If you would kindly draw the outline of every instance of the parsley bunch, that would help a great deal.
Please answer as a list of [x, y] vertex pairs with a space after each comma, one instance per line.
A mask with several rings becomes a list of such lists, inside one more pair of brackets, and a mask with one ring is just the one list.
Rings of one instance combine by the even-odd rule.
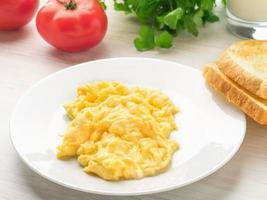
[[114, 0], [114, 6], [115, 10], [119, 11], [123, 11], [127, 14], [132, 13], [136, 15], [139, 21], [142, 25], [140, 29], [139, 35], [134, 41], [135, 46], [138, 51], [146, 51], [152, 49], [156, 47], [163, 48], [170, 48], [173, 42], [173, 38], [177, 35], [180, 30], [185, 30], [195, 36], [198, 36], [198, 27], [208, 22], [215, 22], [220, 19], [213, 13], [213, 9], [215, 6], [215, 0]]

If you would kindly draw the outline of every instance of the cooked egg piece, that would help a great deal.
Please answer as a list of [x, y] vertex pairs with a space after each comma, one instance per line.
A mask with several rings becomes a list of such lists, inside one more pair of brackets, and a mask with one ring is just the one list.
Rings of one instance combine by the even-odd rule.
[[94, 174], [108, 180], [136, 179], [157, 174], [167, 169], [171, 161], [173, 153], [180, 147], [174, 140], [169, 139], [170, 133], [177, 128], [173, 117], [178, 111], [178, 109], [167, 96], [158, 90], [139, 88], [140, 87], [129, 88], [118, 82], [99, 82], [79, 87], [77, 90], [77, 98], [72, 102], [64, 105], [68, 115], [72, 119], [64, 135], [62, 144], [58, 148], [58, 158], [63, 158], [69, 156], [77, 156], [79, 161], [85, 172]]

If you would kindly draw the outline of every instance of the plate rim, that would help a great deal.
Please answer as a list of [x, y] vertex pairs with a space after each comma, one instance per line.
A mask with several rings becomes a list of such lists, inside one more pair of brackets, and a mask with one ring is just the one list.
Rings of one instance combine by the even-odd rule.
[[233, 150], [217, 165], [210, 170], [196, 177], [184, 182], [183, 184], [179, 184], [165, 187], [159, 189], [155, 189], [138, 192], [125, 192], [127, 193], [122, 192], [120, 193], [106, 192], [102, 190], [93, 190], [77, 187], [74, 185], [68, 184], [55, 178], [53, 178], [41, 172], [37, 168], [30, 164], [30, 161], [23, 156], [19, 151], [16, 146], [13, 137], [14, 137], [12, 133], [14, 132], [12, 127], [13, 125], [14, 117], [16, 113], [17, 109], [25, 97], [35, 88], [40, 84], [50, 78], [66, 71], [72, 70], [81, 66], [87, 64], [102, 62], [107, 62], [111, 60], [150, 60], [156, 62], [163, 62], [168, 63], [175, 64], [184, 69], [192, 71], [201, 75], [201, 70], [199, 70], [190, 66], [173, 61], [162, 59], [153, 58], [145, 57], [116, 57], [110, 58], [100, 59], [89, 61], [77, 64], [57, 71], [46, 76], [40, 80], [35, 83], [24, 92], [19, 98], [15, 104], [13, 108], [11, 116], [9, 120], [9, 135], [12, 145], [20, 159], [34, 172], [47, 180], [70, 189], [88, 193], [109, 196], [135, 196], [152, 194], [164, 192], [180, 188], [189, 185], [202, 179], [209, 176], [221, 168], [230, 161], [239, 150], [244, 140], [246, 132], [246, 118], [244, 113], [239, 110], [237, 110], [241, 115], [241, 119], [243, 126], [242, 134], [240, 140]]

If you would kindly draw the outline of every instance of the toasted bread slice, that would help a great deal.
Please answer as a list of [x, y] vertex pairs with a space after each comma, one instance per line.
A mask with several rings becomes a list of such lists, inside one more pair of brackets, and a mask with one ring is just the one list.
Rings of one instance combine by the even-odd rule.
[[223, 94], [227, 99], [228, 101], [232, 103], [238, 107], [249, 116], [260, 124], [267, 125], [267, 100], [265, 100], [251, 93], [247, 90], [242, 88], [237, 84], [230, 79], [223, 73], [220, 70], [216, 64], [214, 63], [215, 64], [210, 64], [206, 65], [204, 70], [204, 74], [203, 74], [209, 85], [210, 85], [216, 90]]
[[236, 43], [231, 46], [225, 51], [221, 57], [216, 63], [221, 71], [227, 76], [234, 81], [254, 94], [262, 98], [267, 99], [267, 41], [248, 40], [244, 40]]

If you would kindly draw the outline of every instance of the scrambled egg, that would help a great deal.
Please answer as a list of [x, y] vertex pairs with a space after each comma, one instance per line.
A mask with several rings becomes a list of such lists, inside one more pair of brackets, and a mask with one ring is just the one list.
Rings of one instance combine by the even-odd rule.
[[178, 144], [169, 138], [170, 132], [176, 128], [174, 117], [178, 110], [168, 97], [159, 90], [145, 89], [137, 87], [129, 88], [118, 82], [99, 82], [79, 87], [77, 90], [77, 97], [75, 101], [65, 105], [68, 116], [72, 119], [64, 135], [63, 142], [58, 148], [58, 158], [62, 158], [72, 156], [78, 156], [78, 161], [83, 167], [85, 172], [97, 175], [107, 180], [135, 179], [147, 176], [151, 176], [163, 171], [167, 168], [171, 160], [173, 154], [178, 148]]

